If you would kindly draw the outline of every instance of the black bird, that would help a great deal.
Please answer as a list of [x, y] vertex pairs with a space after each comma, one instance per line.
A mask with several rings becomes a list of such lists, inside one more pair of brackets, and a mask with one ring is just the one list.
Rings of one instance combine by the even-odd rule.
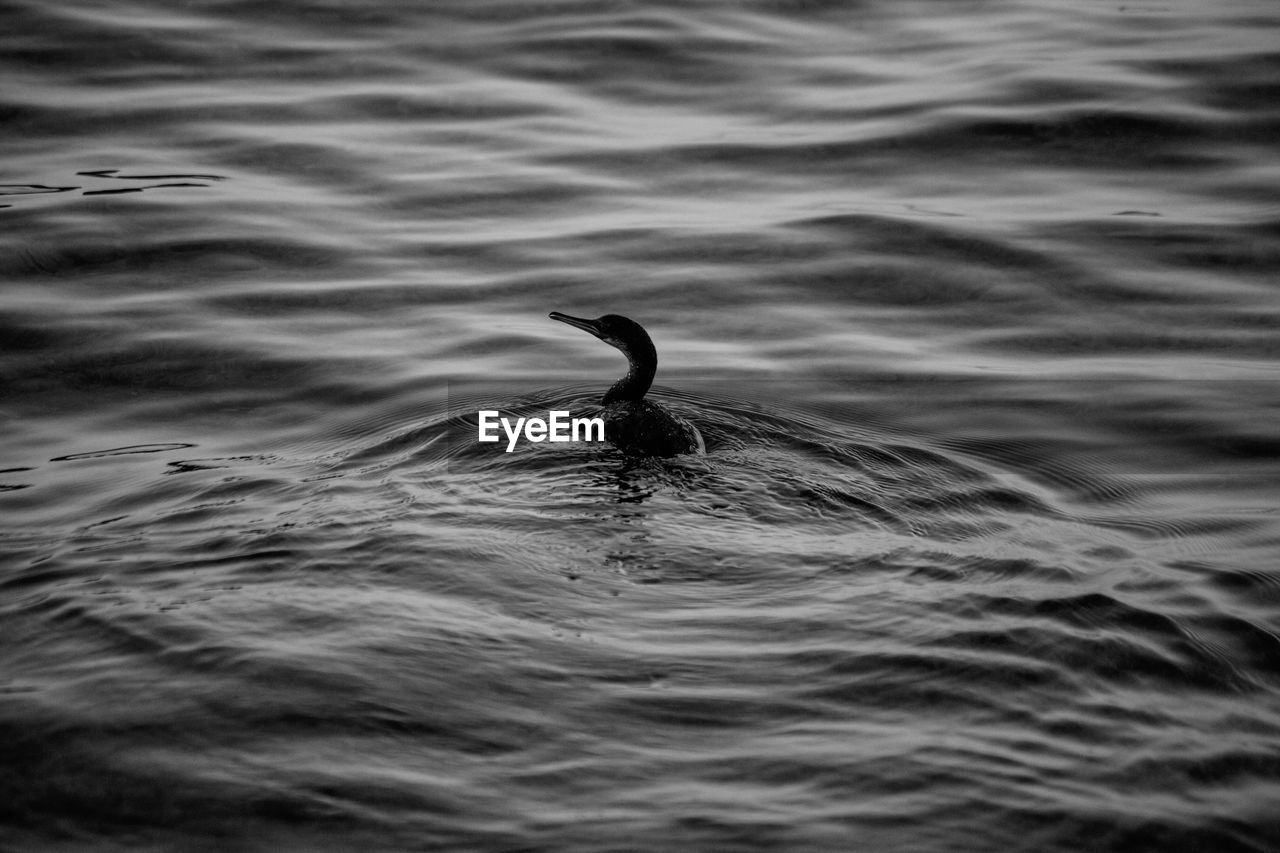
[[656, 373], [657, 353], [651, 338], [641, 325], [626, 317], [610, 314], [594, 319], [578, 318], [552, 311], [549, 317], [586, 331], [621, 351], [629, 361], [628, 373], [608, 389], [602, 400], [606, 439], [627, 455], [664, 457], [685, 454], [705, 454], [705, 444], [696, 427], [654, 402], [644, 399]]

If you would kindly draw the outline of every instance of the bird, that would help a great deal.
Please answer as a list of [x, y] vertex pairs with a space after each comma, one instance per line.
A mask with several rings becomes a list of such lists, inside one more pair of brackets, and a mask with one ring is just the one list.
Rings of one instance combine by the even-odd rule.
[[640, 457], [668, 457], [686, 454], [705, 454], [705, 443], [698, 429], [690, 422], [672, 413], [656, 402], [644, 399], [656, 374], [657, 360], [656, 349], [647, 331], [637, 322], [621, 315], [609, 314], [593, 319], [580, 318], [553, 311], [548, 317], [587, 332], [618, 349], [627, 357], [629, 366], [627, 373], [607, 390], [602, 399], [602, 413], [605, 438], [626, 455]]

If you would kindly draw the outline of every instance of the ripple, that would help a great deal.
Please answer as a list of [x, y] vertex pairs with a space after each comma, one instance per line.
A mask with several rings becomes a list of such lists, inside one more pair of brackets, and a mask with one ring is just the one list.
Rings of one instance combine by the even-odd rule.
[[169, 443], [162, 444], [136, 445], [105, 450], [81, 452], [53, 458], [49, 461], [56, 462], [69, 461], [125, 455], [159, 453], [191, 448], [197, 445], [189, 443]]

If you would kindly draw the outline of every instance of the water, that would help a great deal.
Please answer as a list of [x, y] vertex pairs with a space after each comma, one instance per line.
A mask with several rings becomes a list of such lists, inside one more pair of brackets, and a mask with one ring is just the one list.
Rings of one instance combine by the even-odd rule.
[[[615, 2], [14, 2], [0, 10], [0, 220], [0, 847], [15, 850], [1269, 850], [1280, 844], [1280, 296], [1280, 13], [1272, 3]], [[635, 465], [596, 445], [478, 445], [475, 413], [589, 409], [624, 364], [615, 351], [545, 315], [632, 315], [651, 330], [661, 355], [656, 396], [703, 428], [708, 455]]]

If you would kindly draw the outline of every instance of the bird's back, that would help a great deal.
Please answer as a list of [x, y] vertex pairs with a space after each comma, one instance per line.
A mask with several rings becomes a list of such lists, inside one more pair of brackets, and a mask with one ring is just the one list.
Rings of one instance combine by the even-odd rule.
[[605, 425], [605, 438], [628, 455], [665, 456], [705, 453], [705, 444], [698, 430], [689, 422], [673, 414], [658, 404], [647, 400], [635, 401], [619, 401], [607, 405], [602, 413]]

